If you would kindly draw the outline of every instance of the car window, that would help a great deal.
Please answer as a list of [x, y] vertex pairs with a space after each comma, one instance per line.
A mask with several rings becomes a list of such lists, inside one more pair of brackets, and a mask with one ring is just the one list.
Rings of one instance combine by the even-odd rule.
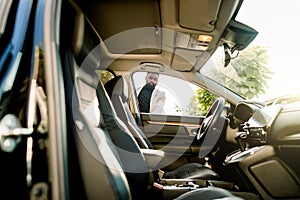
[[[178, 78], [162, 74], [159, 74], [157, 84], [154, 89], [160, 91], [165, 94], [165, 99], [162, 111], [160, 114], [173, 115], [188, 115], [199, 116], [204, 115], [211, 104], [215, 98], [212, 94], [196, 85], [188, 82], [188, 81]], [[142, 89], [146, 84], [146, 80], [147, 72], [136, 72], [132, 75], [132, 79], [136, 98], [138, 103], [137, 107], [142, 113], [139, 97], [141, 93]], [[152, 112], [149, 109], [149, 113], [160, 113], [158, 112]], [[159, 102], [153, 106], [159, 106], [160, 102]], [[151, 102], [155, 97], [151, 97]], [[152, 94], [155, 92], [153, 90]], [[206, 99], [203, 98], [206, 97]]]
[[[216, 51], [209, 61], [201, 68], [200, 72], [204, 75], [233, 91], [248, 100], [257, 100], [270, 102], [277, 98], [280, 99], [285, 96], [299, 96], [300, 91], [299, 72], [299, 68], [293, 63], [298, 63], [299, 40], [293, 40], [292, 37], [282, 37], [282, 33], [276, 24], [282, 24], [286, 27], [291, 27], [298, 23], [294, 13], [298, 12], [300, 5], [299, 1], [291, 2], [285, 4], [268, 0], [264, 1], [262, 5], [257, 7], [259, 0], [253, 0], [244, 2], [235, 20], [256, 28], [258, 32], [257, 36], [249, 46], [241, 51], [233, 50], [231, 60], [228, 66], [224, 68], [224, 63], [220, 62], [222, 59], [222, 51]], [[272, 9], [266, 14], [264, 9], [272, 4]], [[292, 35], [296, 35], [300, 32], [296, 28]], [[255, 7], [255, 15], [252, 14]]]

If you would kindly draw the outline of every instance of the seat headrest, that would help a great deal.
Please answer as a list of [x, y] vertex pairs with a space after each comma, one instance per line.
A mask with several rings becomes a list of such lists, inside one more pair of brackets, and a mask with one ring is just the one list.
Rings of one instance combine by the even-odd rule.
[[121, 97], [123, 102], [128, 100], [128, 87], [127, 83], [122, 76], [117, 76], [107, 82], [105, 85], [105, 88], [110, 98], [112, 98], [113, 95], [117, 95]]
[[83, 44], [84, 36], [85, 20], [83, 15], [79, 13], [77, 13], [74, 20], [74, 29], [72, 37], [72, 51], [75, 56], [78, 56], [80, 52], [82, 49]]
[[[74, 18], [72, 22], [73, 26], [70, 31], [71, 31], [71, 37], [70, 37], [66, 39], [71, 39], [71, 50], [75, 58], [78, 65], [81, 66], [84, 60], [101, 42], [99, 35], [97, 33], [93, 27], [93, 25], [88, 22], [88, 20], [82, 12], [81, 10], [77, 10], [75, 14], [74, 13]], [[98, 51], [100, 52], [100, 46]]]

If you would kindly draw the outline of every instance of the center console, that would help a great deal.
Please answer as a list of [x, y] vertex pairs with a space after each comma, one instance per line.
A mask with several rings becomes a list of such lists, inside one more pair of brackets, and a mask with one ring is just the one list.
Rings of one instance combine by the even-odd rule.
[[[173, 199], [186, 192], [197, 189], [205, 187], [218, 187], [230, 190], [236, 190], [235, 185], [235, 184], [226, 181], [216, 180], [189, 179], [167, 179], [163, 178], [162, 179], [163, 175], [161, 175], [158, 181], [153, 184], [153, 187], [162, 195], [162, 199]], [[154, 170], [158, 170], [158, 168], [161, 162], [164, 157], [164, 152], [159, 150], [149, 149], [140, 149], [143, 154], [146, 160], [149, 169]]]
[[162, 199], [173, 199], [186, 192], [205, 187], [217, 187], [222, 188], [233, 191], [236, 191], [235, 184], [230, 182], [217, 180], [211, 180], [191, 179], [160, 179], [159, 183], [154, 183], [154, 187], [161, 191], [162, 195]]
[[240, 162], [246, 158], [252, 155], [256, 152], [263, 148], [265, 146], [256, 146], [243, 151], [241, 150], [236, 151], [232, 153], [227, 156], [226, 157], [223, 164], [226, 166], [230, 164], [236, 164]]
[[243, 151], [238, 151], [231, 154], [226, 157], [224, 163], [227, 167], [234, 166], [238, 170], [246, 177], [242, 180], [247, 182], [246, 185], [252, 185], [255, 189], [260, 195], [264, 199], [286, 199], [287, 196], [291, 199], [298, 199], [300, 196], [300, 181], [294, 173], [277, 155], [276, 151], [273, 146], [269, 145], [264, 145], [262, 146], [252, 147]]

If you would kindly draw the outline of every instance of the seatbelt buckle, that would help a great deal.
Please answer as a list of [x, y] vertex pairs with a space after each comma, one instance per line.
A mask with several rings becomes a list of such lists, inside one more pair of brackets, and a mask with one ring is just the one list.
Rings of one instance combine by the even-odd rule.
[[164, 175], [165, 172], [163, 170], [159, 169], [158, 172], [159, 179], [162, 179]]

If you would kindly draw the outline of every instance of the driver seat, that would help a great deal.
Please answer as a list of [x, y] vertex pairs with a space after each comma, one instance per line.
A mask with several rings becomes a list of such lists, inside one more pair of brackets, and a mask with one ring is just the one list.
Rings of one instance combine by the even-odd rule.
[[[121, 76], [117, 76], [110, 80], [104, 85], [107, 93], [110, 98], [119, 119], [125, 124], [132, 134], [138, 144], [140, 148], [149, 149], [154, 149], [151, 143], [137, 124], [130, 110], [128, 103], [129, 99], [128, 90], [128, 86], [126, 80]], [[219, 179], [219, 175], [208, 167], [206, 167], [199, 163], [189, 163], [181, 166], [172, 171], [165, 172], [162, 178], [169, 179], [184, 179], [189, 178], [193, 179], [210, 180], [215, 180]]]

